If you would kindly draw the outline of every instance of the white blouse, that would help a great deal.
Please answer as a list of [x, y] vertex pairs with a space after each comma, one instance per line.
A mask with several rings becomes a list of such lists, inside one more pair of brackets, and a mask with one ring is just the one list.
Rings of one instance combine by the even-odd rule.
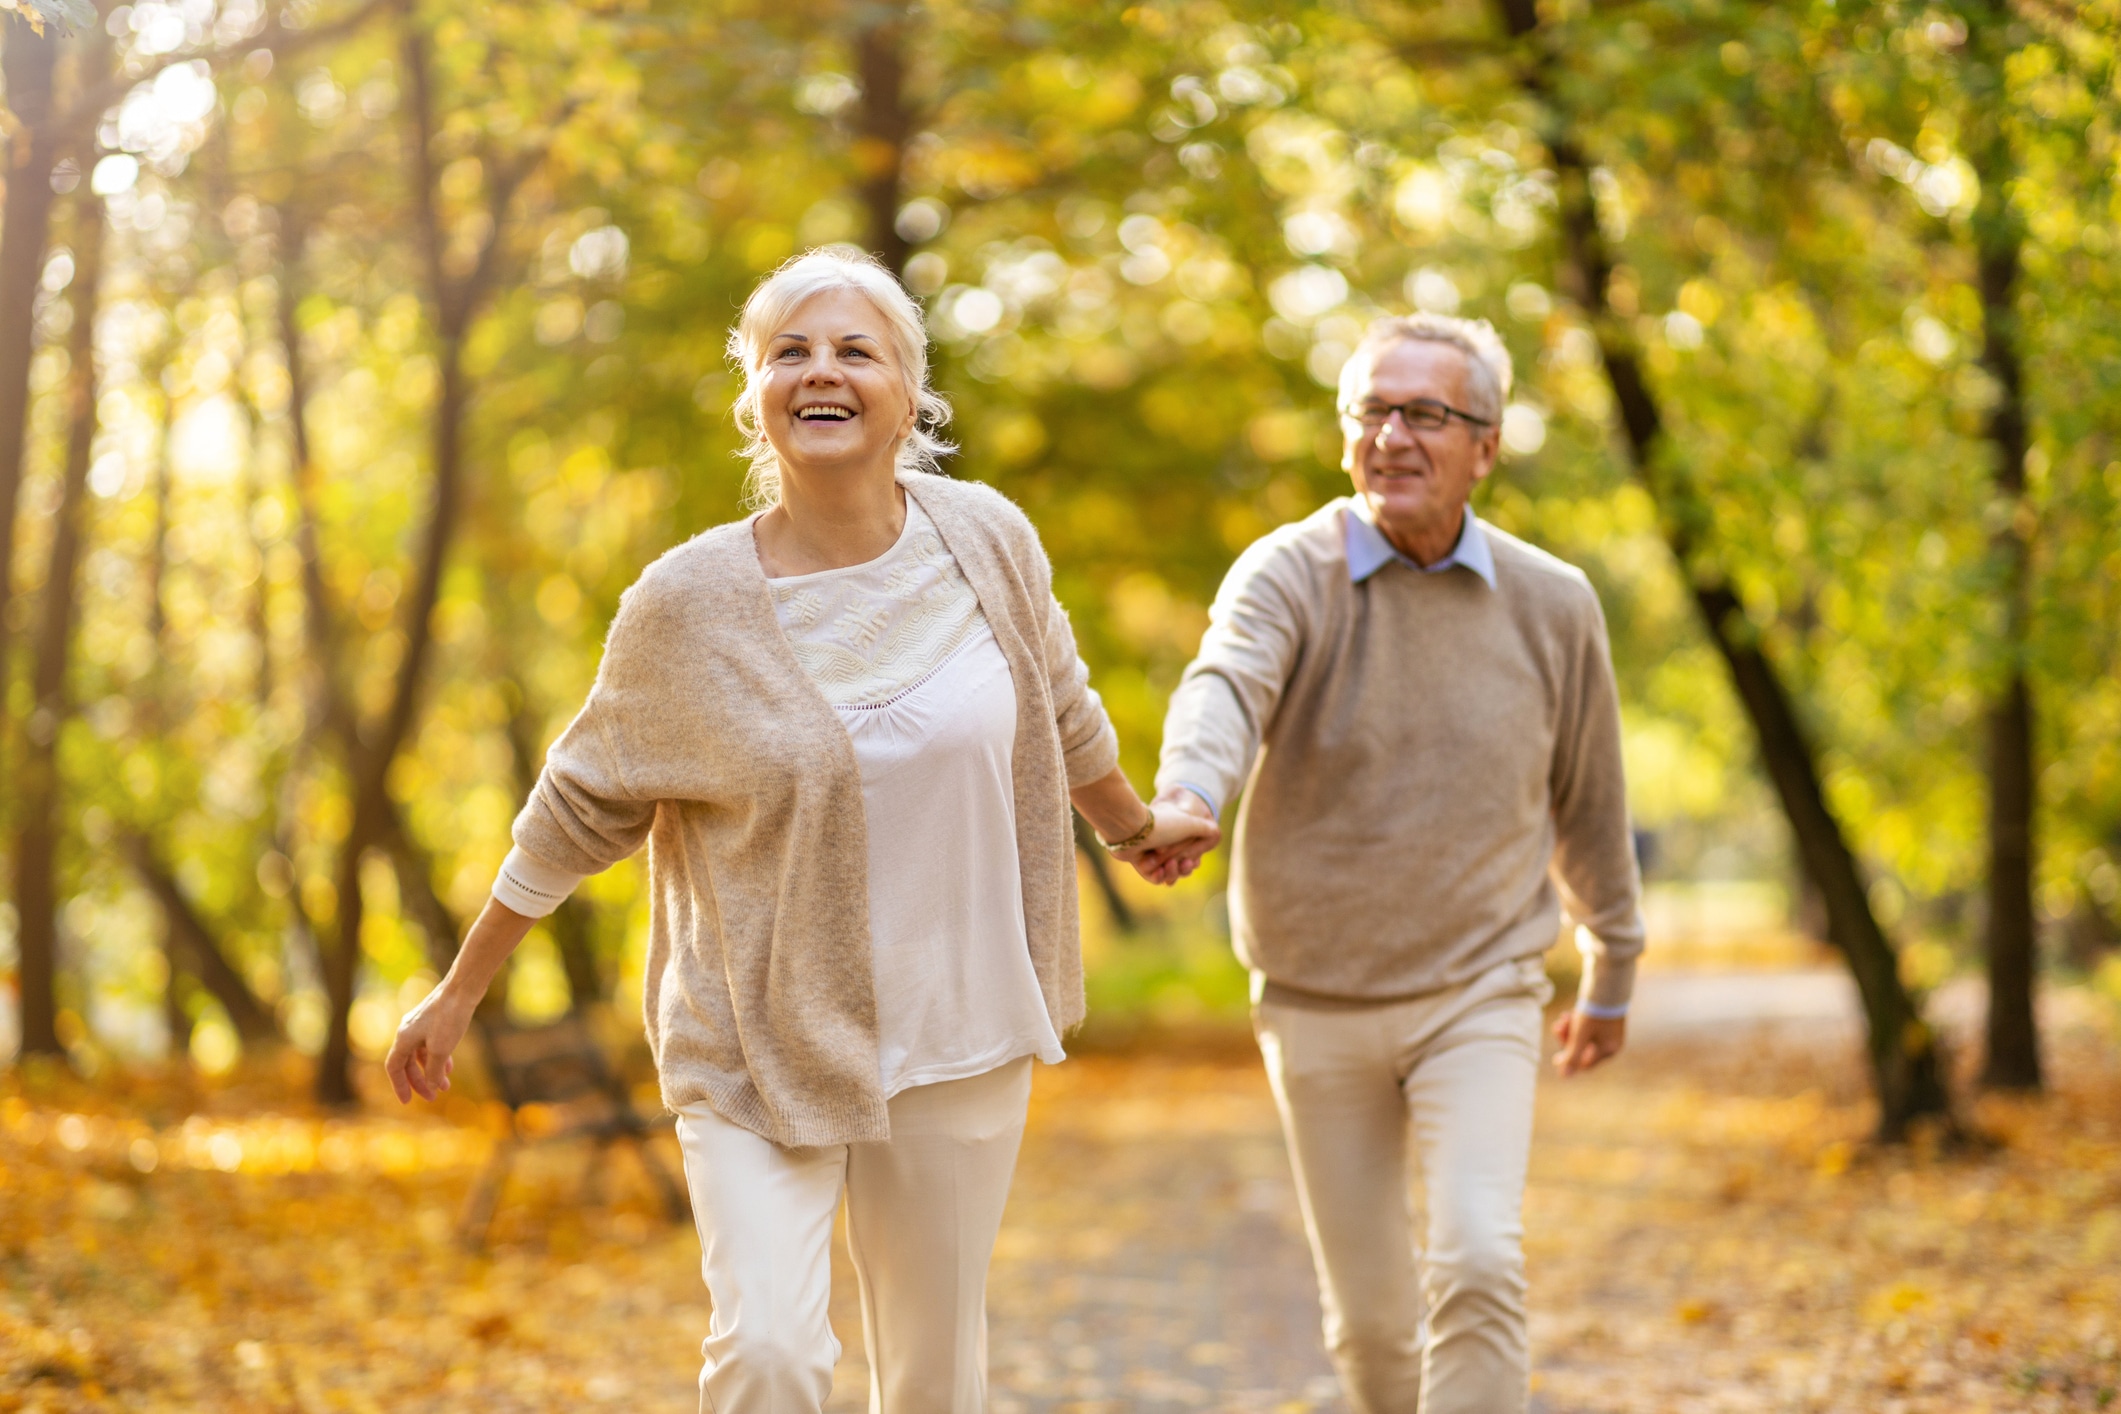
[[[883, 1088], [887, 1096], [912, 1086], [971, 1077], [1028, 1054], [1053, 1064], [1064, 1058], [1031, 965], [1023, 913], [1011, 767], [1017, 703], [1008, 665], [964, 576], [926, 515], [909, 497], [903, 534], [883, 556], [861, 565], [768, 581], [779, 619], [797, 657], [848, 730], [862, 778], [868, 845], [868, 886]], [[534, 918], [550, 913], [581, 880], [516, 850], [511, 852], [493, 887], [496, 900]]]

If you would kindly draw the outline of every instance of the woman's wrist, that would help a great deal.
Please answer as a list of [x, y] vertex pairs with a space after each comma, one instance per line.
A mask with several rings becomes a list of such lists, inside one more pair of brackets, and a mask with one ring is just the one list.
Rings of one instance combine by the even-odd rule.
[[1103, 831], [1099, 832], [1100, 842], [1110, 851], [1116, 852], [1142, 845], [1155, 830], [1156, 817], [1153, 807], [1141, 803], [1142, 816], [1139, 823], [1130, 831], [1115, 838]]
[[1097, 780], [1070, 789], [1072, 801], [1095, 832], [1100, 842], [1109, 845], [1139, 833], [1145, 823], [1153, 825], [1154, 813], [1145, 805], [1120, 768], [1116, 766]]
[[475, 1011], [485, 989], [481, 988], [476, 992], [460, 972], [452, 968], [430, 995], [428, 1002], [432, 1010], [440, 1016], [453, 1020], [467, 1020]]

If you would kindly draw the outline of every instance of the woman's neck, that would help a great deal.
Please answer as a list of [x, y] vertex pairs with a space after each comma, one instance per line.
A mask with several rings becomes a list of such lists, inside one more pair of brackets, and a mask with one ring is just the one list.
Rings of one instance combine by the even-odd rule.
[[771, 579], [849, 567], [876, 559], [889, 550], [902, 533], [906, 517], [905, 494], [891, 473], [808, 475], [782, 467], [780, 502], [754, 522], [754, 540], [763, 571]]

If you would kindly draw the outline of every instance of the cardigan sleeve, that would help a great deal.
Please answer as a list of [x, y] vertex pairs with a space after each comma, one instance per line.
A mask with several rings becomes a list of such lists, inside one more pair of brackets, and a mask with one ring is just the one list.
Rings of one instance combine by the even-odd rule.
[[1079, 655], [1065, 608], [1049, 593], [1047, 619], [1044, 635], [1044, 652], [1068, 784], [1071, 790], [1102, 778], [1118, 766], [1118, 739], [1097, 692], [1090, 686], [1088, 668]]
[[1018, 506], [990, 490], [1000, 512], [1002, 525], [1012, 528], [1019, 543], [1014, 553], [1030, 572], [1031, 583], [1027, 585], [1030, 612], [1036, 616], [1044, 605], [1044, 621], [1038, 631], [1069, 790], [1086, 785], [1108, 775], [1119, 763], [1119, 741], [1098, 694], [1090, 685], [1088, 668], [1080, 656], [1068, 616], [1052, 589], [1052, 569], [1034, 525]]
[[611, 630], [595, 682], [581, 711], [548, 750], [544, 767], [511, 831], [516, 848], [555, 871], [587, 876], [605, 869], [639, 849], [653, 825], [657, 802], [629, 788], [619, 745], [619, 723], [644, 708], [644, 699], [652, 690], [652, 614], [644, 608], [639, 585], [623, 601]]

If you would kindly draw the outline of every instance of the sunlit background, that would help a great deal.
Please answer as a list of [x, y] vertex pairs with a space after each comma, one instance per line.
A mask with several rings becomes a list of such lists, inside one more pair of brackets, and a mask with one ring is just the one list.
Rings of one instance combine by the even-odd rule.
[[[1518, 369], [1480, 515], [1588, 572], [1610, 622], [1651, 942], [1624, 1057], [1584, 1079], [1542, 1084], [1526, 1212], [1539, 1414], [1774, 1407], [1859, 1414], [2110, 1408], [2121, 1373], [2121, 327], [2115, 0], [1143, 0], [0, 0], [0, 1410], [688, 1408], [706, 1303], [692, 1230], [649, 1162], [675, 1145], [566, 1141], [569, 1111], [491, 1063], [511, 1040], [609, 1067], [600, 1095], [649, 1126], [659, 1111], [640, 1021], [644, 861], [594, 878], [521, 949], [440, 1105], [387, 1101], [375, 1060], [482, 903], [544, 749], [582, 700], [620, 594], [659, 553], [743, 511], [725, 332], [753, 283], [797, 250], [838, 241], [876, 252], [926, 304], [960, 448], [948, 472], [998, 485], [1035, 519], [1137, 786], [1151, 783], [1165, 704], [1235, 554], [1345, 490], [1331, 386], [1370, 319], [1415, 308], [1491, 320]], [[990, 1287], [995, 1414], [1337, 1410], [1290, 1178], [1229, 949], [1224, 859], [1165, 893], [1081, 857], [1091, 1023], [1044, 1069]], [[828, 1409], [866, 1408], [858, 1311], [843, 1260], [833, 1316], [847, 1348]]]
[[[52, 841], [53, 1035], [83, 1075], [176, 1053], [213, 1073], [278, 1040], [317, 1055], [343, 1012], [353, 1054], [373, 1057], [482, 901], [542, 749], [581, 701], [618, 595], [655, 554], [741, 510], [724, 333], [750, 284], [797, 249], [837, 241], [878, 248], [927, 304], [961, 449], [949, 472], [998, 484], [1036, 519], [1138, 784], [1151, 780], [1164, 703], [1235, 552], [1344, 488], [1329, 388], [1369, 319], [1414, 308], [1490, 319], [1518, 361], [1500, 471], [1475, 498], [1481, 515], [1588, 570], [1610, 620], [1657, 947], [1787, 960], [1826, 926], [1690, 585], [1726, 585], [1740, 610], [1724, 629], [1770, 664], [1808, 736], [1815, 773], [1913, 989], [1979, 968], [1988, 913], [1990, 711], [2014, 673], [2029, 685], [2037, 805], [2032, 909], [2042, 969], [2113, 980], [2121, 879], [2121, 690], [2115, 679], [2117, 496], [2112, 24], [2102, 7], [2032, 9], [1976, 30], [1950, 5], [1552, 4], [1532, 36], [1509, 37], [1509, 6], [1144, 4], [290, 6], [150, 0], [49, 27], [56, 81], [48, 128], [52, 203], [35, 264], [28, 413], [7, 616], [9, 893], [0, 945], [11, 978], [25, 944], [23, 839]], [[1188, 1023], [1242, 1012], [1216, 865], [1168, 898], [1121, 885], [1122, 918], [1085, 874], [1100, 1024]], [[645, 926], [640, 868], [624, 864], [532, 936], [505, 982], [508, 1014], [528, 1022], [589, 1002], [632, 1016]], [[1633, 359], [1662, 421], [1647, 462], [1630, 447], [1612, 353]], [[2029, 426], [2017, 490], [1999, 469], [1994, 409], [2012, 394]], [[78, 497], [79, 558], [66, 585], [48, 572], [68, 497]], [[2008, 300], [1984, 299], [1981, 270], [2001, 238], [2017, 252]], [[20, 983], [0, 1007], [0, 1053], [22, 1037]], [[1575, 219], [1611, 263], [1587, 277]], [[227, 1003], [240, 990], [258, 1007], [247, 1037]]]

